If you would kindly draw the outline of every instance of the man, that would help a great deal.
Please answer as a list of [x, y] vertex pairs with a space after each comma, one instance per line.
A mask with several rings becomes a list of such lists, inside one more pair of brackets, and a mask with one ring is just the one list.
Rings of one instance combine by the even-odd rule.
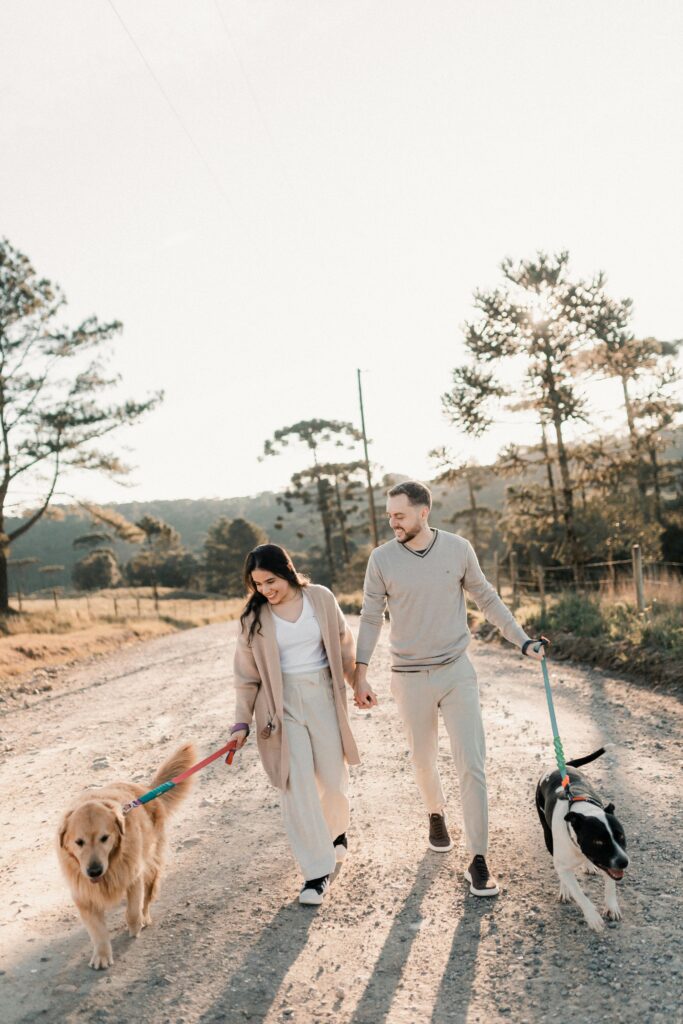
[[488, 805], [485, 772], [485, 743], [476, 674], [466, 651], [471, 638], [468, 631], [464, 590], [471, 595], [488, 620], [526, 654], [540, 660], [542, 653], [535, 652], [528, 637], [483, 574], [471, 544], [461, 536], [430, 528], [431, 492], [422, 484], [411, 480], [388, 490], [387, 513], [395, 538], [372, 551], [366, 571], [354, 684], [356, 704], [360, 707], [373, 707], [378, 701], [367, 679], [368, 666], [382, 627], [387, 604], [390, 616], [391, 686], [405, 729], [418, 784], [429, 818], [429, 847], [442, 853], [453, 847], [446, 825], [443, 792], [437, 766], [439, 708], [448, 734], [460, 784], [465, 843], [472, 861], [464, 873], [474, 896], [496, 896], [499, 889], [486, 864], [488, 837]]

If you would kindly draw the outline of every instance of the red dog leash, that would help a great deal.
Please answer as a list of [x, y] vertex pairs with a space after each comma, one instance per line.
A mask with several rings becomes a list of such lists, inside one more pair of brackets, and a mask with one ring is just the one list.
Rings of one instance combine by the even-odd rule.
[[231, 740], [225, 745], [171, 780], [160, 785], [122, 806], [122, 813], [126, 815], [135, 808], [149, 802], [177, 785], [195, 773], [199, 771], [226, 753], [226, 764], [231, 765], [237, 748], [237, 741]]

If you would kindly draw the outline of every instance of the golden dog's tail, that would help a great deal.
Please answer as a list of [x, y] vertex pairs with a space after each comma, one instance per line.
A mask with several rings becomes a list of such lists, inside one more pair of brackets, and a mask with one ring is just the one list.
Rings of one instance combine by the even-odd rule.
[[[193, 743], [187, 743], [175, 751], [159, 768], [152, 779], [152, 788], [159, 786], [163, 783], [171, 780], [192, 766], [197, 761], [197, 753]], [[187, 795], [194, 780], [192, 777], [181, 782], [161, 795], [159, 799], [165, 804], [169, 810], [173, 810]]]

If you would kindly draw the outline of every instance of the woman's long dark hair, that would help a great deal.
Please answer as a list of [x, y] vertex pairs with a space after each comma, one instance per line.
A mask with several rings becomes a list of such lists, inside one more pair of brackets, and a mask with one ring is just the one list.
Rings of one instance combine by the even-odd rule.
[[297, 572], [287, 551], [281, 546], [274, 544], [262, 544], [253, 549], [247, 556], [244, 567], [244, 583], [249, 596], [240, 618], [243, 629], [249, 616], [253, 614], [247, 640], [251, 644], [254, 634], [261, 631], [260, 615], [262, 607], [268, 603], [266, 597], [258, 592], [252, 578], [252, 574], [255, 569], [261, 569], [285, 580], [298, 590], [308, 586], [309, 581], [307, 577]]

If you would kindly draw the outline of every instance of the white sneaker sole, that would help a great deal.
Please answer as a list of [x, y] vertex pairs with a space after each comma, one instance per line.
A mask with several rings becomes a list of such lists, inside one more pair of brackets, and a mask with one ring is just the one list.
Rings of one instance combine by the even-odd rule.
[[470, 871], [465, 869], [464, 875], [465, 879], [470, 883], [470, 894], [481, 897], [491, 897], [499, 895], [499, 889], [496, 883], [493, 888], [491, 888], [484, 890], [477, 889], [473, 886]]
[[448, 852], [454, 848], [454, 844], [452, 840], [451, 840], [448, 846], [436, 846], [429, 842], [428, 844], [430, 849], [436, 852], [444, 853]]

